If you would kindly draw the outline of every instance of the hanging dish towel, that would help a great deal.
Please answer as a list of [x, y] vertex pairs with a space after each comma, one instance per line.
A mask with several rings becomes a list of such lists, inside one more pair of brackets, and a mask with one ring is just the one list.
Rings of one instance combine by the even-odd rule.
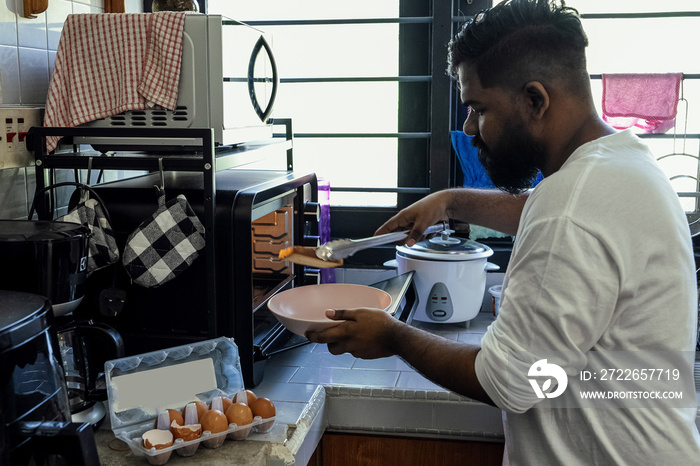
[[204, 227], [183, 195], [179, 195], [166, 204], [165, 195], [161, 192], [158, 201], [159, 207], [152, 217], [141, 223], [128, 238], [123, 253], [123, 264], [128, 274], [135, 283], [148, 288], [157, 287], [173, 279], [191, 265], [205, 245]]
[[[61, 35], [47, 96], [44, 126], [71, 127], [126, 111], [149, 108], [155, 105], [171, 110], [175, 108], [178, 94], [185, 12], [159, 12], [144, 14], [72, 14], [67, 17]], [[47, 148], [49, 152], [55, 149], [60, 137], [47, 137]]]
[[674, 127], [682, 77], [682, 73], [663, 73], [659, 74], [650, 73], [646, 74], [602, 74], [603, 92], [602, 105], [603, 119], [616, 129], [626, 129], [634, 126], [640, 128], [647, 133], [663, 133]]

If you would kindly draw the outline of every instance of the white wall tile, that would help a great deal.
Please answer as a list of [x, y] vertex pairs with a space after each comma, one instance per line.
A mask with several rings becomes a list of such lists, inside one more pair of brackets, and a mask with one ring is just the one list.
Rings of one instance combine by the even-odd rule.
[[25, 167], [25, 177], [27, 198], [26, 213], [27, 215], [29, 212], [34, 198], [34, 194], [36, 191], [36, 170], [35, 166]]
[[[18, 47], [25, 47], [43, 49], [47, 49], [47, 39], [46, 12], [36, 15], [36, 18], [26, 18], [18, 14], [17, 17], [17, 23]], [[17, 8], [17, 12], [23, 12], [23, 0], [16, 0]]]
[[[0, 6], [0, 45], [8, 45], [17, 46], [17, 17], [14, 6], [10, 9], [10, 5], [6, 8]], [[14, 0], [9, 0], [11, 4], [15, 6]]]
[[143, 1], [141, 0], [125, 0], [125, 12], [128, 13], [143, 13]]
[[50, 79], [53, 73], [55, 58], [56, 60], [56, 51], [49, 50], [48, 53], [48, 59], [49, 79]]
[[72, 13], [72, 2], [67, 0], [51, 0], [48, 8], [46, 12], [47, 32], [48, 50], [57, 50], [62, 28], [67, 16]]
[[18, 51], [17, 47], [0, 45], [0, 104], [20, 104], [19, 71], [19, 66]]
[[88, 4], [84, 3], [74, 2], [72, 3], [73, 9], [73, 13], [77, 14], [94, 13], [104, 13], [103, 5], [98, 7], [98, 6]]
[[23, 105], [45, 105], [49, 82], [48, 61], [48, 52], [45, 48], [44, 50], [29, 48], [19, 47], [19, 66], [21, 79], [20, 84], [20, 103]]
[[92, 13], [90, 5], [85, 4], [76, 2], [72, 2], [72, 12], [75, 14], [81, 14]]
[[[23, 18], [23, 0], [3, 0], [0, 6], [0, 104], [11, 105], [44, 106], [50, 78], [63, 25], [67, 16], [72, 13], [104, 13], [104, 0], [50, 0], [48, 9], [33, 19]], [[26, 198], [27, 189], [32, 198], [35, 182], [33, 168], [28, 180], [21, 174], [0, 169], [0, 218], [17, 218], [19, 210], [26, 216], [26, 208], [16, 208], [20, 203], [12, 201], [10, 207], [3, 199], [11, 199], [3, 194], [2, 189], [9, 187], [15, 200]], [[143, 13], [143, 0], [125, 0], [125, 11], [131, 13]], [[119, 175], [123, 177], [124, 173], [120, 171]], [[134, 175], [134, 171], [127, 174]]]
[[25, 172], [25, 168], [12, 168], [10, 169], [0, 170], [0, 218], [13, 219], [26, 218], [27, 214], [26, 197]]

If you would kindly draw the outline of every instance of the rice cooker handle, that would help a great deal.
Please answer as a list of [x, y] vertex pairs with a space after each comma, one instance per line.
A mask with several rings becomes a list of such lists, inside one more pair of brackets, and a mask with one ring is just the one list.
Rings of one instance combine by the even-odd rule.
[[499, 265], [493, 263], [487, 262], [485, 265], [485, 271], [488, 272], [494, 272], [500, 270], [500, 266], [497, 266]]

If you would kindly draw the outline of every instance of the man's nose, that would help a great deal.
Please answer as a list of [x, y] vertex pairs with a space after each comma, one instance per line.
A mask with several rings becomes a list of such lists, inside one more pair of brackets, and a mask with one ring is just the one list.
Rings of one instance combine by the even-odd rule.
[[477, 119], [473, 110], [469, 112], [469, 113], [464, 123], [463, 127], [463, 131], [466, 135], [471, 136], [475, 136], [478, 131], [478, 127], [476, 121]]

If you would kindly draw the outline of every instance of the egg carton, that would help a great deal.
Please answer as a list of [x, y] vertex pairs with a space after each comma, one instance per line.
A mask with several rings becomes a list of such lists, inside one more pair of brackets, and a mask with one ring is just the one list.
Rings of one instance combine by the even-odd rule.
[[193, 456], [198, 450], [201, 443], [207, 448], [214, 449], [221, 447], [226, 440], [246, 440], [252, 432], [267, 433], [271, 429], [275, 421], [275, 417], [267, 418], [255, 417], [252, 423], [240, 426], [229, 424], [229, 428], [225, 431], [214, 434], [208, 431], [203, 431], [201, 437], [187, 442], [180, 438], [175, 439], [172, 446], [160, 449], [153, 447], [149, 449], [145, 448], [142, 438], [142, 434], [154, 427], [149, 426], [126, 433], [122, 432], [116, 436], [125, 442], [135, 456], [145, 457], [151, 465], [162, 465], [167, 463], [174, 451], [178, 456], [186, 457]]
[[214, 434], [205, 430], [199, 438], [192, 440], [175, 439], [172, 446], [161, 449], [144, 448], [142, 434], [157, 427], [167, 429], [168, 421], [156, 423], [159, 415], [167, 414], [166, 408], [181, 411], [192, 401], [201, 401], [209, 406], [216, 397], [232, 398], [244, 389], [238, 349], [233, 339], [222, 337], [213, 339], [105, 362], [105, 377], [111, 426], [116, 437], [126, 442], [135, 456], [145, 456], [151, 464], [160, 465], [168, 461], [173, 451], [182, 456], [193, 456], [201, 443], [210, 448], [219, 448], [227, 439], [242, 440], [247, 439], [251, 432], [266, 433], [274, 426], [275, 417], [265, 418], [255, 417], [250, 424], [243, 425], [229, 424], [228, 430]]

